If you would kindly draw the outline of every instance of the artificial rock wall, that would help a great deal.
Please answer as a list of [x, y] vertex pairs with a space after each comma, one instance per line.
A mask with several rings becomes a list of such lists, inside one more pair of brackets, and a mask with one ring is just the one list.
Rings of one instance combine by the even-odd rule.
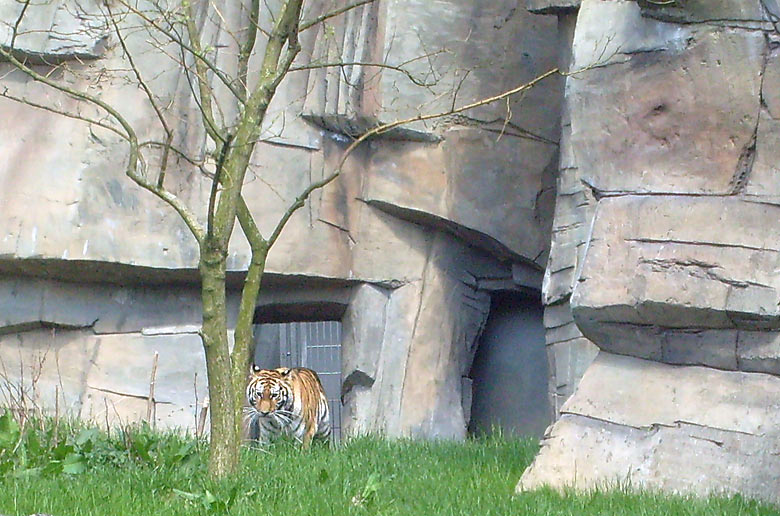
[[619, 484], [701, 494], [738, 492], [776, 502], [780, 500], [780, 435], [776, 421], [780, 410], [780, 286], [777, 269], [780, 248], [778, 188], [780, 148], [777, 138], [780, 82], [778, 9], [775, 1], [703, 2], [650, 2], [583, 0], [576, 16], [569, 5], [535, 1], [532, 7], [543, 12], [560, 12], [571, 28], [570, 72], [566, 81], [560, 169], [551, 253], [543, 284], [549, 333], [569, 328], [571, 345], [598, 348], [598, 356], [571, 397], [558, 408], [560, 419], [547, 431], [540, 454], [519, 482], [518, 490], [547, 485], [583, 488]]
[[[284, 305], [292, 315], [327, 305], [327, 316], [344, 322], [344, 426], [349, 431], [380, 431], [392, 435], [464, 437], [471, 402], [470, 364], [495, 291], [539, 292], [549, 248], [557, 164], [561, 80], [554, 78], [520, 98], [428, 124], [419, 123], [368, 142], [351, 157], [340, 179], [315, 196], [291, 220], [270, 255], [257, 317], [262, 321], [266, 307]], [[154, 351], [159, 353], [154, 405], [157, 425], [193, 427], [205, 394], [205, 375], [196, 331], [199, 319], [195, 242], [173, 212], [123, 175], [126, 146], [108, 131], [0, 98], [0, 355], [4, 385], [22, 385], [32, 403], [109, 423], [146, 418]], [[555, 66], [558, 50], [547, 42], [556, 29], [556, 17], [532, 15], [510, 0], [483, 5], [468, 1], [378, 0], [302, 34], [299, 65], [335, 61], [401, 64], [416, 80], [390, 69], [356, 65], [297, 71], [287, 76], [268, 112], [263, 139], [254, 155], [244, 195], [262, 230], [268, 233], [282, 212], [308, 184], [333, 170], [352, 134], [372, 123], [437, 111], [497, 94], [529, 80]], [[30, 6], [17, 30], [16, 51], [48, 73], [57, 62], [56, 79], [87, 90], [118, 108], [145, 138], [163, 138], [143, 92], [127, 78], [127, 64], [115, 36], [99, 22], [102, 2], [64, 2]], [[142, 32], [130, 31], [125, 43], [176, 129], [175, 145], [208, 160], [206, 138], [196, 123], [198, 106], [182, 73]], [[242, 2], [231, 2], [200, 20], [218, 62], [228, 62], [236, 44], [225, 28], [239, 19]], [[196, 169], [177, 162], [165, 181], [203, 220], [210, 184]], [[0, 62], [0, 81], [10, 94], [75, 110], [74, 100], [56, 94]], [[248, 261], [248, 246], [237, 232], [229, 255], [229, 304], [235, 306], [241, 274]], [[23, 4], [4, 3], [0, 9], [0, 44], [8, 46]], [[344, 5], [346, 1], [307, 2], [306, 19]], [[221, 113], [228, 118], [237, 106], [217, 87]]]
[[[780, 336], [778, 130], [780, 78], [778, 8], [776, 0], [656, 2], [620, 0], [528, 0], [529, 13], [515, 2], [379, 0], [302, 36], [301, 65], [333, 60], [402, 63], [418, 80], [360, 65], [295, 72], [286, 79], [273, 105], [244, 192], [262, 230], [272, 228], [278, 215], [305, 186], [333, 169], [349, 137], [374, 122], [434, 111], [497, 94], [558, 65], [571, 72], [564, 81], [555, 78], [512, 102], [405, 128], [369, 142], [352, 157], [339, 181], [318, 194], [293, 218], [272, 252], [257, 319], [273, 307], [294, 315], [318, 307], [344, 323], [344, 426], [347, 431], [430, 437], [463, 437], [471, 403], [470, 364], [495, 291], [541, 292], [550, 370], [549, 396], [558, 421], [547, 430], [540, 455], [519, 481], [520, 490], [545, 484], [586, 488], [615, 482], [696, 493], [736, 491], [775, 502], [779, 491]], [[19, 396], [18, 385], [38, 404], [109, 422], [145, 417], [153, 355], [160, 354], [154, 407], [158, 424], [193, 426], [202, 399], [204, 374], [196, 331], [199, 319], [195, 244], [174, 214], [122, 176], [123, 144], [105, 131], [0, 99], [0, 357], [6, 397]], [[127, 66], [115, 41], [92, 17], [99, 3], [64, 2], [31, 8], [16, 42], [17, 51], [43, 68], [65, 62], [57, 77], [115, 104], [150, 138], [160, 134], [143, 94], [121, 75]], [[206, 156], [205, 136], [196, 129], [197, 106], [182, 74], [139, 33], [126, 42], [177, 124], [176, 145]], [[168, 184], [203, 217], [209, 182], [182, 164]], [[76, 107], [0, 63], [2, 86], [18, 96]], [[211, 47], [231, 56], [231, 35], [218, 27], [238, 19], [241, 3], [229, 3], [218, 20], [204, 16]], [[230, 253], [231, 305], [249, 254], [239, 235]], [[22, 3], [0, 6], [0, 44], [7, 44]], [[307, 17], [343, 3], [311, 3]], [[226, 117], [237, 107], [220, 96]]]

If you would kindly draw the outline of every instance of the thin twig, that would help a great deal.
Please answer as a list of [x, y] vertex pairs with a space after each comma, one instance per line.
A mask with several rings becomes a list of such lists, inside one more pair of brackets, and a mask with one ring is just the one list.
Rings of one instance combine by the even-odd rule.
[[33, 70], [0, 46], [0, 55], [21, 71], [34, 80], [77, 99], [94, 105], [102, 109], [123, 127], [130, 149], [125, 174], [140, 186], [153, 193], [168, 204], [179, 214], [198, 242], [202, 242], [205, 232], [194, 213], [175, 195], [151, 182], [138, 170], [139, 162], [142, 158], [139, 153], [138, 140], [132, 125], [113, 107], [99, 98], [57, 82]]
[[[145, 22], [170, 39], [174, 43], [194, 56], [197, 62], [202, 63], [212, 71], [215, 75], [231, 92], [236, 98], [240, 98], [238, 90], [236, 90], [232, 81], [210, 60], [206, 58], [202, 51], [197, 50], [187, 43], [174, 31], [163, 28], [154, 20], [138, 9], [133, 7], [123, 0], [119, 0], [129, 11], [138, 16]], [[172, 26], [174, 22], [169, 21]]]
[[380, 68], [393, 70], [403, 74], [413, 83], [418, 86], [429, 88], [438, 84], [439, 80], [437, 79], [430, 83], [416, 77], [410, 72], [398, 66], [381, 63], [353, 61], [351, 62], [339, 62], [317, 63], [313, 63], [291, 67], [289, 70], [290, 72], [301, 71], [324, 68], [337, 67], [343, 68], [349, 66], [361, 66], [369, 68]]
[[311, 193], [327, 185], [339, 176], [348, 157], [361, 143], [370, 138], [379, 135], [396, 127], [416, 122], [431, 120], [466, 111], [492, 103], [509, 97], [520, 92], [530, 89], [545, 79], [561, 72], [558, 68], [554, 68], [526, 83], [497, 95], [453, 109], [447, 111], [424, 115], [420, 115], [380, 125], [366, 132], [351, 143], [345, 151], [336, 169], [327, 177], [310, 184], [294, 201], [288, 208], [282, 216], [268, 239], [269, 246], [273, 245], [278, 238], [281, 232], [293, 214], [304, 205]]
[[166, 134], [166, 146], [163, 147], [163, 155], [157, 182], [157, 187], [162, 189], [168, 164], [169, 148], [173, 138], [173, 132], [168, 124], [162, 111], [158, 105], [152, 92], [147, 83], [143, 78], [138, 67], [136, 65], [131, 53], [127, 48], [125, 40], [113, 15], [109, 3], [105, 3], [108, 10], [109, 17], [114, 27], [119, 42], [134, 74], [138, 83], [145, 93], [149, 102], [156, 114]]
[[96, 119], [58, 109], [53, 107], [35, 102], [24, 97], [20, 97], [10, 94], [7, 87], [0, 93], [0, 96], [19, 103], [56, 114], [60, 116], [82, 121], [92, 125], [98, 126], [113, 132], [127, 141], [127, 135], [115, 127]]
[[325, 21], [326, 20], [340, 15], [358, 7], [374, 2], [376, 0], [361, 0], [359, 1], [345, 6], [317, 17], [310, 21], [302, 22], [299, 27], [299, 32], [302, 32], [312, 27]]
[[16, 39], [18, 35], [18, 30], [24, 17], [25, 13], [28, 8], [30, 4], [30, 0], [25, 0], [21, 11], [19, 16], [16, 21], [13, 27], [11, 41], [10, 39], [9, 47], [12, 51], [14, 48]]
[[53, 441], [52, 446], [56, 446], [58, 441], [59, 419], [59, 385], [55, 385], [55, 411], [54, 422]]
[[212, 179], [212, 184], [210, 192], [207, 213], [207, 239], [212, 238], [214, 231], [214, 219], [216, 202], [218, 190], [221, 182], [224, 169], [225, 162], [230, 151], [233, 135], [229, 134], [225, 137], [225, 141], [221, 146], [216, 164], [214, 175]]

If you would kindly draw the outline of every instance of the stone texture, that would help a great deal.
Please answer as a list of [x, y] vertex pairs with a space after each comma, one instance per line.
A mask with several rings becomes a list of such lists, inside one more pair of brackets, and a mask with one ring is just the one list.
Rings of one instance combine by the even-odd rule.
[[[766, 22], [767, 2], [687, 2], [666, 6], [620, 1], [584, 0], [572, 29], [571, 59], [563, 109], [559, 177], [550, 253], [543, 286], [553, 400], [557, 399], [560, 418], [549, 430], [538, 458], [520, 480], [519, 490], [547, 485], [587, 489], [607, 484], [703, 494], [726, 491], [777, 502], [777, 463], [778, 352], [777, 233], [776, 139], [777, 35]], [[629, 357], [601, 353], [577, 387], [572, 365], [585, 357], [588, 346]]]
[[766, 2], [761, 0], [748, 0], [736, 2], [727, 0], [690, 0], [683, 2], [660, 3], [649, 0], [637, 0], [643, 15], [661, 20], [682, 23], [716, 22], [724, 25], [766, 21], [767, 17], [766, 7], [775, 1]]
[[[780, 257], [776, 245], [780, 237], [773, 222], [780, 213], [777, 207], [747, 202], [734, 198], [655, 196], [625, 196], [600, 200], [584, 266], [571, 300], [574, 317], [583, 333], [605, 350], [678, 363], [686, 353], [698, 355], [698, 363], [731, 369], [737, 369], [735, 329], [751, 330], [774, 329], [780, 325], [779, 296], [775, 264]], [[723, 332], [672, 332], [664, 339], [665, 329], [719, 329]]]
[[[480, 329], [489, 308], [490, 291], [538, 291], [547, 255], [557, 157], [559, 90], [552, 87], [557, 78], [521, 98], [373, 140], [353, 154], [338, 181], [314, 196], [291, 220], [269, 256], [265, 291], [259, 301], [258, 320], [344, 315], [356, 356], [345, 356], [348, 410], [355, 414], [354, 428], [424, 436], [463, 437], [469, 407], [466, 377]], [[195, 241], [171, 210], [123, 176], [126, 146], [109, 132], [0, 99], [0, 272], [0, 333], [24, 339], [51, 326], [98, 350], [105, 359], [125, 357], [138, 382], [111, 384], [111, 376], [90, 371], [99, 388], [88, 401], [83, 386], [76, 389], [84, 415], [105, 417], [105, 400], [116, 406], [119, 420], [138, 418], [145, 410], [143, 370], [153, 349], [181, 341], [191, 356], [180, 364], [195, 373], [200, 352], [193, 339], [199, 319]], [[480, 6], [466, 0], [441, 3], [413, 0], [395, 0], [363, 6], [300, 35], [303, 49], [295, 66], [315, 65], [334, 60], [403, 64], [414, 80], [397, 71], [358, 64], [293, 72], [286, 78], [272, 102], [243, 192], [262, 232], [268, 235], [282, 212], [306, 186], [330, 173], [339, 164], [350, 130], [365, 124], [449, 108], [512, 88], [555, 66], [557, 49], [544, 43], [557, 24], [554, 17], [533, 16], [510, 0]], [[164, 139], [142, 91], [127, 81], [127, 64], [115, 40], [83, 30], [92, 20], [68, 9], [69, 3], [32, 7], [24, 26], [43, 30], [17, 41], [23, 54], [53, 60], [100, 57], [63, 71], [57, 78], [77, 88], [88, 82], [92, 93], [121, 110], [143, 139]], [[181, 72], [137, 30], [125, 40], [139, 68], [177, 126], [175, 145], [199, 159], [212, 151], [197, 123], [198, 106]], [[210, 183], [194, 167], [172, 162], [165, 183], [204, 221]], [[74, 100], [54, 94], [0, 63], [0, 77], [10, 93], [76, 110]], [[221, 7], [219, 28], [206, 22], [205, 39], [222, 64], [235, 55], [235, 43], [226, 28], [237, 21], [241, 3]], [[165, 386], [158, 409], [158, 423], [191, 425], [191, 400]], [[237, 285], [250, 255], [238, 229], [228, 257], [230, 287]], [[0, 7], [0, 45], [17, 18], [21, 4]], [[217, 87], [219, 114], [229, 121], [239, 108]], [[51, 27], [76, 33], [81, 37], [57, 48]], [[161, 357], [160, 374], [180, 375], [177, 365]], [[305, 19], [321, 14], [327, 3], [307, 3]], [[423, 393], [431, 400], [426, 406], [408, 401]], [[373, 336], [379, 335], [382, 349], [374, 356]], [[152, 171], [160, 158], [152, 153], [146, 157]], [[237, 294], [230, 290], [231, 311]], [[370, 300], [371, 291], [385, 301]], [[80, 2], [88, 11], [96, 4]]]
[[[6, 302], [0, 322], [0, 332], [5, 332], [15, 325], [90, 328], [96, 333], [117, 333], [138, 332], [151, 327], [172, 325], [195, 324], [200, 323], [200, 298], [196, 288], [182, 288], [174, 291], [169, 288], [156, 286], [140, 287], [126, 287], [104, 284], [94, 284], [90, 286], [89, 293], [85, 293], [84, 284], [31, 278], [0, 278], [0, 288], [5, 293], [3, 297]], [[235, 312], [236, 299], [232, 299], [232, 305]]]
[[[569, 105], [565, 102], [562, 113], [561, 143], [559, 161], [560, 170], [557, 177], [555, 207], [549, 256], [542, 283], [542, 299], [545, 306], [544, 318], [550, 375], [549, 392], [552, 407], [556, 418], [562, 405], [574, 391], [582, 375], [599, 348], [582, 335], [572, 316], [569, 298], [582, 265], [596, 201], [592, 192], [582, 180], [571, 142], [572, 123]], [[577, 14], [559, 15], [558, 34], [558, 43], [561, 50], [559, 64], [561, 69], [568, 69], [572, 58], [571, 49], [576, 27]]]
[[768, 373], [780, 376], [780, 334], [777, 332], [738, 332], [737, 349], [737, 358], [740, 370]]
[[7, 50], [11, 48], [12, 39], [16, 57], [39, 63], [54, 64], [67, 60], [77, 60], [94, 59], [101, 57], [107, 43], [108, 33], [100, 15], [99, 4], [91, 0], [85, 2], [70, 0], [63, 2], [48, 2], [38, 5], [33, 9], [25, 9], [25, 2], [4, 2], [0, 7], [0, 46]]
[[95, 338], [88, 330], [75, 330], [38, 329], [0, 336], [0, 400], [5, 407], [19, 402], [19, 394], [11, 398], [11, 393], [17, 393], [20, 389], [24, 392], [28, 408], [36, 404], [43, 410], [52, 415], [57, 408], [61, 414], [79, 415], [81, 410], [88, 372], [97, 349]]
[[778, 422], [780, 403], [780, 379], [764, 374], [728, 372], [699, 367], [674, 367], [638, 359], [601, 353], [583, 378], [576, 393], [563, 407], [561, 420], [551, 428], [535, 461], [523, 475], [517, 490], [532, 489], [541, 486], [589, 488], [607, 485], [625, 485], [705, 495], [715, 493], [739, 493], [777, 503], [780, 465]]
[[779, 169], [777, 163], [780, 156], [780, 93], [780, 54], [778, 50], [780, 46], [780, 36], [776, 33], [768, 35], [769, 51], [764, 69], [761, 96], [763, 103], [759, 118], [759, 122], [756, 134], [756, 153], [750, 176], [746, 179], [745, 193], [749, 198], [759, 201], [780, 204], [780, 188], [776, 180]]
[[155, 352], [159, 353], [155, 395], [155, 410], [151, 423], [164, 428], [195, 428], [196, 400], [201, 402], [207, 397], [205, 363], [199, 336], [193, 333], [150, 336], [140, 334], [96, 335], [88, 330], [39, 329], [19, 334], [0, 336], [0, 396], [4, 405], [20, 406], [8, 396], [20, 388], [24, 391], [27, 407], [41, 409], [44, 414], [77, 417], [100, 424], [113, 426], [146, 419], [151, 372]]
[[[490, 305], [489, 296], [463, 281], [464, 277], [479, 275], [479, 271], [474, 268], [481, 260], [461, 247], [443, 232], [431, 237], [420, 280], [392, 290], [365, 285], [357, 289], [344, 318], [342, 400], [344, 404], [343, 428], [350, 433], [378, 433], [397, 435], [461, 438], [465, 436], [469, 411], [464, 409], [464, 400], [470, 400], [470, 384], [462, 380], [470, 370], [477, 339], [485, 323]], [[436, 306], [449, 306], [447, 311], [431, 309]], [[422, 399], [430, 399], [433, 403], [418, 403]]]
[[[182, 334], [151, 336], [131, 334], [96, 337], [96, 351], [86, 379], [86, 389], [80, 414], [82, 418], [108, 424], [112, 426], [145, 419], [148, 408], [149, 383], [155, 352], [159, 355], [155, 386], [154, 423], [162, 428], [195, 428], [198, 408], [207, 396], [205, 359], [203, 355], [200, 337], [196, 334]], [[122, 357], [121, 363], [117, 363], [118, 356]]]
[[555, 418], [559, 417], [562, 406], [575, 391], [584, 373], [598, 353], [598, 347], [589, 340], [583, 337], [547, 344], [548, 366], [550, 372], [549, 395]]
[[583, 180], [599, 192], [643, 192], [727, 194], [739, 189], [746, 154], [754, 150], [760, 100], [759, 96], [765, 49], [764, 35], [759, 32], [668, 24], [642, 18], [636, 2], [592, 2], [584, 3], [578, 18], [578, 28], [573, 44], [573, 71], [589, 68], [567, 82], [567, 96], [572, 125], [572, 148]]
[[[523, 105], [512, 105], [513, 116], [501, 137], [503, 107], [474, 114], [478, 120], [450, 120], [436, 130], [450, 133], [441, 145], [446, 151], [468, 141], [469, 160], [443, 162], [440, 145], [419, 142], [406, 148], [417, 157], [408, 162], [400, 152], [395, 162], [383, 148], [395, 149], [394, 143], [381, 140], [348, 167], [341, 184], [313, 197], [310, 207], [294, 217], [269, 259], [269, 271], [332, 278], [405, 280], [403, 263], [378, 258], [401, 255], [403, 247], [390, 239], [364, 259], [351, 257], [355, 234], [361, 231], [365, 241], [378, 241], [371, 231], [384, 231], [384, 224], [366, 221], [377, 213], [354, 200], [361, 197], [362, 175], [379, 176], [394, 168], [408, 168], [404, 188], [380, 191], [377, 181], [365, 183], [372, 199], [440, 218], [462, 231], [457, 235], [482, 246], [484, 241], [497, 242], [496, 249], [510, 249], [516, 259], [544, 264], [548, 248], [544, 236], [551, 218], [547, 210], [557, 136], [557, 96], [542, 90], [528, 94]], [[369, 6], [335, 21], [337, 37], [355, 43], [358, 53], [340, 58], [380, 60], [386, 55], [403, 62], [430, 44], [426, 51], [436, 52], [445, 41], [459, 45], [457, 53], [442, 54], [431, 65], [411, 64], [413, 75], [428, 72], [441, 77], [433, 91], [407, 80], [403, 74], [354, 69], [354, 78], [366, 77], [365, 89], [377, 95], [363, 95], [336, 70], [326, 77], [337, 79], [329, 93], [306, 95], [317, 74], [291, 73], [268, 112], [268, 141], [262, 142], [253, 163], [253, 177], [244, 190], [261, 228], [268, 232], [283, 209], [312, 180], [330, 171], [340, 159], [340, 136], [310, 124], [297, 115], [302, 112], [317, 116], [373, 115], [383, 120], [415, 112], [424, 96], [431, 112], [451, 102], [437, 96], [460, 82], [465, 65], [479, 70], [463, 82], [459, 97], [464, 102], [511, 87], [552, 66], [556, 57], [554, 48], [539, 44], [555, 19], [532, 16], [507, 2], [479, 10], [466, 1], [445, 5], [411, 2], [409, 6]], [[197, 250], [186, 229], [168, 209], [125, 179], [115, 160], [125, 154], [121, 142], [96, 128], [92, 135], [78, 122], [36, 112], [3, 100], [0, 133], [14, 135], [0, 159], [6, 214], [0, 222], [0, 254], [10, 259], [39, 260], [96, 263], [125, 264], [157, 270], [192, 270]], [[196, 107], [186, 84], [164, 56], [149, 51], [147, 40], [135, 34], [127, 40], [143, 73], [155, 76], [150, 85], [166, 102], [173, 97], [170, 114], [183, 120], [196, 116]], [[159, 133], [142, 92], [109, 73], [126, 65], [114, 47], [98, 63], [85, 65], [84, 72], [104, 74], [100, 92], [105, 100], [119, 104], [129, 119], [154, 137]], [[484, 211], [489, 195], [475, 196], [472, 187], [478, 164], [486, 162], [494, 150], [479, 145], [495, 138], [505, 157], [493, 167], [496, 177], [508, 176], [499, 186], [523, 185], [509, 192], [523, 195], [522, 218], [501, 216], [516, 209], [508, 195], [500, 201], [503, 209]], [[195, 171], [184, 168], [169, 174], [170, 186], [202, 215], [208, 196], [207, 184]], [[451, 177], [446, 211], [417, 203], [429, 177], [440, 172]], [[427, 23], [439, 28], [442, 12], [456, 20], [446, 37], [400, 47], [401, 32], [411, 30], [428, 37]], [[7, 81], [14, 93], [62, 102], [64, 107], [74, 106], [12, 72]], [[228, 260], [232, 269], [242, 270], [248, 261], [248, 248], [238, 235]], [[176, 144], [198, 155], [203, 137], [192, 125]], [[501, 42], [503, 65], [487, 67], [489, 55], [483, 46]], [[463, 42], [472, 21], [484, 28], [478, 39]], [[314, 29], [302, 37], [312, 50], [318, 43]], [[231, 45], [229, 34], [213, 34], [214, 44]], [[360, 160], [383, 155], [368, 171]], [[236, 109], [223, 99], [220, 107], [227, 116]], [[28, 201], [41, 207], [35, 214], [24, 213]], [[330, 54], [324, 48], [313, 53], [315, 61]], [[57, 180], [46, 180], [39, 170], [51, 170]], [[456, 130], [463, 124], [475, 124], [480, 128], [467, 131]], [[9, 123], [25, 117], [24, 131]], [[223, 13], [228, 21], [236, 15], [232, 7]], [[420, 173], [420, 164], [440, 171]], [[508, 51], [519, 46], [530, 50], [520, 54]], [[36, 161], [25, 158], [30, 152], [40, 156]], [[70, 150], [66, 153], [56, 152], [58, 144]], [[414, 27], [406, 26], [410, 16], [415, 18]], [[66, 75], [65, 80], [75, 83], [77, 78]], [[317, 254], [307, 251], [313, 247], [322, 250]], [[455, 54], [467, 63], [453, 61]], [[498, 186], [490, 195], [503, 192]]]
[[555, 14], [566, 13], [578, 9], [580, 5], [580, 0], [526, 0], [526, 6], [529, 11], [538, 14]]
[[[556, 144], [506, 136], [496, 141], [496, 135], [487, 131], [462, 127], [450, 129], [444, 133], [445, 141], [434, 150], [408, 143], [384, 144], [373, 153], [370, 171], [365, 177], [360, 195], [363, 200], [378, 206], [391, 206], [400, 216], [415, 220], [437, 218], [491, 237], [495, 242], [494, 254], [517, 258], [530, 256], [540, 267], [546, 262], [550, 217], [539, 203], [544, 198], [539, 195], [545, 188], [543, 174], [530, 175], [523, 172], [530, 169], [543, 171], [555, 157], [557, 162]], [[509, 209], [513, 211], [513, 217], [504, 216]], [[490, 152], [489, 160], [481, 153]], [[431, 171], [421, 176], [421, 170]], [[545, 221], [537, 225], [531, 221]]]

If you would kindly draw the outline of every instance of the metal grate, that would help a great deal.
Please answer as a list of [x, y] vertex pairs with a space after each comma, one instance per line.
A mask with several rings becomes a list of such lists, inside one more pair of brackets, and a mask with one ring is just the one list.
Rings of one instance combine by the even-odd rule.
[[338, 442], [341, 436], [341, 323], [337, 321], [319, 321], [317, 322], [296, 322], [276, 324], [260, 324], [255, 329], [255, 363], [264, 368], [289, 367], [307, 367], [317, 372], [328, 398], [333, 430], [333, 441]]

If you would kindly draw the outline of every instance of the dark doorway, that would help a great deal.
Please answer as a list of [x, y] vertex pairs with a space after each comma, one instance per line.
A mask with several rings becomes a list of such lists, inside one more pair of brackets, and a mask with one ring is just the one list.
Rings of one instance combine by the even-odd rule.
[[473, 434], [484, 434], [494, 428], [513, 434], [540, 437], [551, 422], [551, 414], [548, 396], [548, 363], [546, 354], [543, 321], [543, 308], [538, 298], [514, 293], [497, 293], [492, 297], [490, 314], [479, 343], [470, 374], [473, 381], [473, 398], [469, 431]]

